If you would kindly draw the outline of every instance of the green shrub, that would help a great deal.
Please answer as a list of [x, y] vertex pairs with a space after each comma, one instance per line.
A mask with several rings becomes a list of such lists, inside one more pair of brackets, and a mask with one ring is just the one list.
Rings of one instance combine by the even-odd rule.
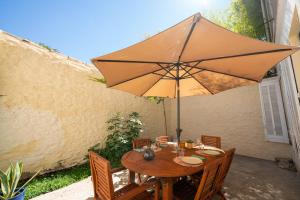
[[132, 149], [132, 141], [140, 135], [143, 131], [143, 124], [140, 119], [140, 115], [136, 112], [131, 112], [127, 118], [122, 117], [120, 113], [116, 113], [112, 118], [107, 121], [107, 127], [108, 135], [105, 141], [105, 147], [103, 148], [100, 147], [100, 144], [97, 144], [89, 149], [96, 152], [100, 155], [110, 160], [112, 167], [116, 167], [120, 166], [120, 162], [121, 158], [124, 154]]

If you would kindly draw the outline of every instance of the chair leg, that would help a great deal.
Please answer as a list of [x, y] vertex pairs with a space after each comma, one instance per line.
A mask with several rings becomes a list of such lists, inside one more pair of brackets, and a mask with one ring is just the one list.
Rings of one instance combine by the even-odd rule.
[[160, 196], [160, 186], [158, 183], [154, 189], [155, 189], [154, 198], [154, 200], [159, 200]]
[[141, 174], [137, 174], [138, 182], [138, 184], [142, 184]]

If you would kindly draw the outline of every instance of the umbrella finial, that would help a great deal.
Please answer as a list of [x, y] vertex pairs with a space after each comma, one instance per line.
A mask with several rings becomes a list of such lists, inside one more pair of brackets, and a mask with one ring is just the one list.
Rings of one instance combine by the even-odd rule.
[[200, 19], [201, 18], [201, 14], [199, 12], [194, 15], [193, 23], [197, 23]]

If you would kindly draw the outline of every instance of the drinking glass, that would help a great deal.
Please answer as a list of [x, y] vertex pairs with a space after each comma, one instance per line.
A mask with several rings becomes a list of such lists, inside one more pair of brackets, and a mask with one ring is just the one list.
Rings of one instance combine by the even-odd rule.
[[177, 142], [173, 144], [174, 151], [178, 152], [179, 148], [178, 150], [178, 143]]
[[180, 148], [178, 151], [178, 157], [180, 157], [180, 158], [184, 156], [184, 149]]

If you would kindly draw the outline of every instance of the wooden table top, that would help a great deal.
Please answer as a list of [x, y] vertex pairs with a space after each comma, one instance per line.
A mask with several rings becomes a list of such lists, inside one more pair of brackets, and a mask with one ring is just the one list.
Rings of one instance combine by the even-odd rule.
[[[122, 165], [131, 171], [146, 175], [158, 177], [177, 177], [190, 175], [203, 170], [204, 165], [208, 162], [215, 159], [220, 156], [213, 156], [202, 154], [200, 156], [207, 158], [201, 166], [197, 167], [188, 167], [182, 166], [174, 162], [173, 160], [177, 155], [177, 153], [173, 153], [173, 147], [169, 146], [168, 147], [164, 147], [161, 151], [155, 152], [155, 157], [153, 160], [149, 161], [144, 160], [143, 156], [143, 152], [131, 151], [124, 154], [121, 160]], [[185, 148], [184, 156], [190, 156], [196, 153], [194, 149], [190, 150]]]

